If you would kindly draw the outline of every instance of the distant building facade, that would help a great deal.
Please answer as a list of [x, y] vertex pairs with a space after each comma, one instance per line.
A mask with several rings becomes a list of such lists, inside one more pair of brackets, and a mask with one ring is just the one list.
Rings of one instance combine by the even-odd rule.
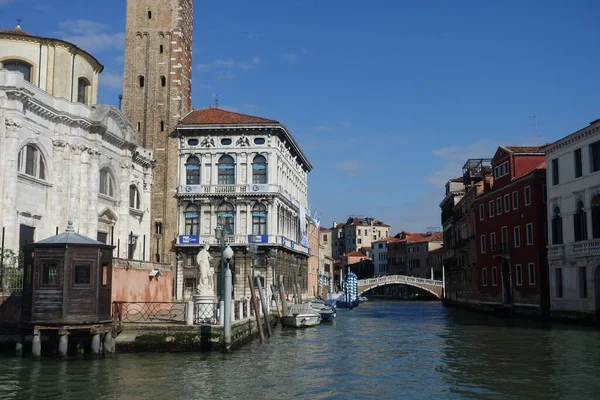
[[489, 306], [510, 308], [517, 312], [525, 313], [546, 314], [549, 308], [547, 263], [546, 252], [546, 172], [545, 157], [539, 146], [500, 146], [491, 161], [494, 174], [494, 183], [491, 191], [478, 197], [474, 204], [476, 212], [477, 264], [475, 268], [478, 279], [477, 285], [478, 301]]
[[572, 318], [593, 319], [600, 314], [600, 118], [581, 129], [545, 147], [545, 154], [548, 171], [546, 184], [548, 189], [548, 206], [547, 210], [549, 243], [548, 250], [551, 311], [553, 316]]
[[378, 240], [389, 236], [390, 226], [382, 222], [369, 217], [365, 218], [361, 217], [352, 217], [345, 223], [338, 223], [334, 222], [331, 229], [333, 234], [333, 242], [332, 253], [335, 260], [345, 254], [358, 251], [362, 248], [372, 247], [371, 245], [372, 241]]
[[428, 263], [429, 259], [429, 252], [442, 248], [443, 244], [443, 234], [440, 232], [436, 232], [432, 233], [419, 233], [413, 234], [406, 238], [406, 255], [408, 275], [423, 278], [431, 278], [432, 271]]

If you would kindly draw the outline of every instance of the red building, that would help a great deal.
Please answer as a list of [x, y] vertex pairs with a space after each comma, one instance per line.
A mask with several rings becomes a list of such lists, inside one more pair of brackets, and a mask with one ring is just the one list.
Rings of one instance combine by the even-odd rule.
[[546, 168], [544, 154], [539, 146], [500, 146], [496, 152], [491, 162], [494, 178], [493, 186], [489, 192], [478, 197], [474, 204], [475, 230], [477, 249], [477, 262], [476, 269], [478, 298], [481, 303], [492, 306], [512, 308], [516, 312], [541, 314], [547, 312], [549, 306], [547, 260], [546, 254], [547, 234], [546, 187]]

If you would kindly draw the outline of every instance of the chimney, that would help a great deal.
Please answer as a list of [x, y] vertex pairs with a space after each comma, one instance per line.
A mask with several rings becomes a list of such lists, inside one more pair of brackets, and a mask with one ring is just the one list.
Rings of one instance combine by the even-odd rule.
[[335, 221], [333, 221], [333, 227], [335, 228], [337, 224], [337, 222]]

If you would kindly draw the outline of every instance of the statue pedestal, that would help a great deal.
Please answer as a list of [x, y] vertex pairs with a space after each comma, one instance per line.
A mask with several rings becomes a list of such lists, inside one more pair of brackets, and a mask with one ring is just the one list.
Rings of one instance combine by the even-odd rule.
[[194, 320], [196, 324], [208, 323], [213, 324], [218, 323], [217, 309], [216, 296], [211, 293], [206, 293], [202, 294], [197, 294], [193, 295], [194, 309]]

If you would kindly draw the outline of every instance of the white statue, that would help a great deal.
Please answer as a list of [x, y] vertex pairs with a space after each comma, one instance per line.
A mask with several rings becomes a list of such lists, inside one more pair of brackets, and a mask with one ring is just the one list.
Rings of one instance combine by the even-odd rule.
[[197, 264], [199, 268], [197, 291], [200, 294], [213, 294], [213, 281], [214, 269], [210, 265], [210, 261], [213, 257], [209, 253], [209, 244], [205, 244], [204, 248], [199, 251], [197, 255]]

